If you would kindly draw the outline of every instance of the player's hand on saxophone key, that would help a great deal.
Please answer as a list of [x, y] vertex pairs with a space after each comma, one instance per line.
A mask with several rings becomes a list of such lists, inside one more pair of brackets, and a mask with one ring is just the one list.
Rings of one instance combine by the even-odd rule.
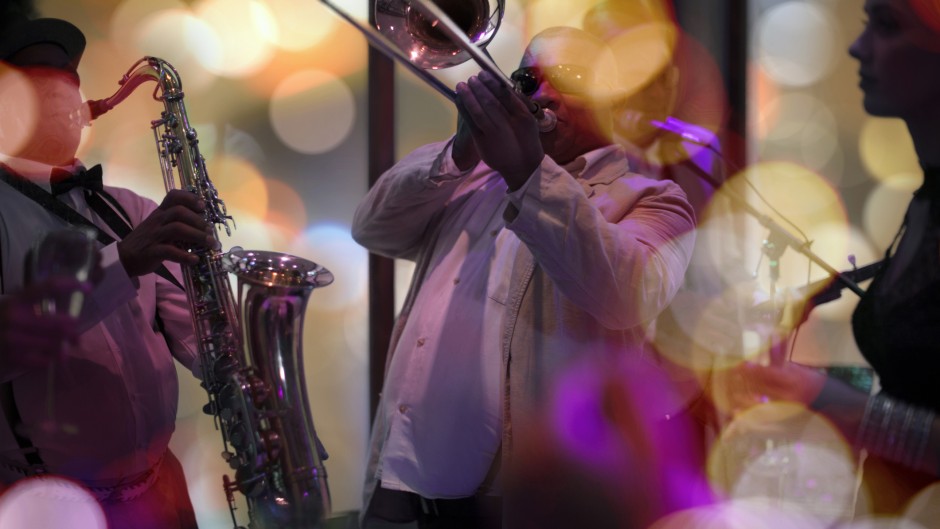
[[165, 260], [187, 265], [195, 265], [198, 261], [198, 256], [186, 249], [212, 247], [217, 244], [214, 237], [212, 228], [204, 217], [205, 203], [193, 193], [182, 190], [170, 190], [160, 205], [122, 240], [118, 244], [118, 251], [121, 262], [129, 276], [134, 277], [154, 272]]

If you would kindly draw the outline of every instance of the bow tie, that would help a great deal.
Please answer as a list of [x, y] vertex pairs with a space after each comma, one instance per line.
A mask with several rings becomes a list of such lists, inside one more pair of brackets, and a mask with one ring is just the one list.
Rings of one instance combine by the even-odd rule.
[[83, 168], [74, 173], [70, 173], [61, 169], [53, 169], [51, 176], [51, 193], [55, 196], [66, 193], [76, 187], [80, 187], [95, 191], [99, 191], [103, 190], [102, 177], [102, 169], [100, 165], [96, 165], [87, 170]]

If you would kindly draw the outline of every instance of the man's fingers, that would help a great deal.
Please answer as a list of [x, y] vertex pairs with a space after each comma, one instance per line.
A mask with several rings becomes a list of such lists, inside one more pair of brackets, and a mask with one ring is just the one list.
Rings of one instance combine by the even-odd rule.
[[164, 211], [164, 217], [169, 221], [181, 221], [193, 226], [199, 227], [202, 229], [208, 228], [208, 224], [203, 216], [200, 212], [194, 211], [182, 206], [178, 205]]
[[478, 76], [474, 76], [469, 79], [467, 83], [479, 104], [482, 111], [487, 118], [496, 115], [506, 116], [507, 111], [497, 96], [485, 82]]
[[[175, 205], [163, 210], [158, 210], [145, 220], [146, 226], [143, 222], [140, 227], [145, 235], [149, 228], [153, 230], [150, 236], [156, 242], [171, 240], [184, 240], [190, 243], [199, 244], [206, 244], [203, 240], [211, 231], [211, 227], [205, 220], [202, 214], [180, 205]], [[189, 227], [189, 230], [180, 231], [183, 226]], [[199, 232], [201, 236], [196, 236], [194, 232]]]
[[499, 103], [509, 115], [525, 115], [530, 113], [527, 105], [520, 94], [506, 86], [504, 82], [488, 72], [482, 72], [479, 77], [483, 84], [488, 90], [495, 102]]
[[[481, 132], [479, 128], [472, 118], [465, 102], [465, 98], [458, 95], [458, 97], [455, 102], [459, 115], [458, 130], [461, 125], [466, 127], [473, 136]], [[458, 90], [460, 89], [460, 85], [458, 85]]]
[[210, 245], [212, 241], [212, 237], [204, 230], [182, 222], [173, 222], [160, 227], [159, 236], [155, 242], [160, 243], [181, 243], [187, 246], [194, 245], [201, 247], [206, 247]]
[[477, 135], [487, 129], [493, 127], [489, 117], [477, 95], [470, 85], [474, 78], [472, 78], [466, 83], [459, 83], [457, 87], [458, 101], [461, 102], [464, 110], [464, 116], [474, 135]]
[[154, 247], [154, 259], [156, 263], [153, 268], [154, 270], [164, 261], [172, 261], [180, 264], [191, 265], [198, 263], [199, 257], [195, 254], [187, 251], [173, 244], [162, 244]]
[[158, 209], [167, 210], [175, 206], [182, 206], [190, 210], [197, 212], [202, 212], [205, 208], [205, 203], [193, 193], [183, 190], [175, 189], [177, 190], [170, 190], [165, 197]]

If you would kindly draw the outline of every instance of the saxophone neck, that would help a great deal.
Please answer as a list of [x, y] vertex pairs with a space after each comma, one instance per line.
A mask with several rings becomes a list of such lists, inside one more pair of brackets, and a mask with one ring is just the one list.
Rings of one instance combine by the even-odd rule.
[[181, 83], [178, 73], [170, 64], [159, 58], [147, 56], [140, 59], [127, 71], [119, 82], [120, 86], [116, 92], [107, 98], [87, 101], [82, 105], [80, 112], [87, 125], [119, 104], [144, 83], [148, 81], [157, 81], [157, 86], [154, 91], [153, 98], [159, 101], [181, 99], [183, 95]]

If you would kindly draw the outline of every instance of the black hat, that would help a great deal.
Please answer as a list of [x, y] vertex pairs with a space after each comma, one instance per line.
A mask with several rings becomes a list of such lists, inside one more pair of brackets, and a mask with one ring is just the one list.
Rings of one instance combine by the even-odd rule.
[[[67, 21], [51, 18], [28, 19], [24, 15], [4, 15], [5, 20], [0, 23], [0, 61], [19, 66], [39, 65], [74, 71], [76, 71], [86, 44], [85, 36], [77, 27]], [[18, 53], [31, 46], [45, 43], [51, 43], [59, 46], [64, 53], [52, 57], [47, 53], [34, 54], [30, 53], [23, 54]]]

